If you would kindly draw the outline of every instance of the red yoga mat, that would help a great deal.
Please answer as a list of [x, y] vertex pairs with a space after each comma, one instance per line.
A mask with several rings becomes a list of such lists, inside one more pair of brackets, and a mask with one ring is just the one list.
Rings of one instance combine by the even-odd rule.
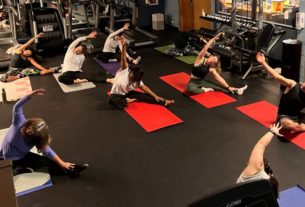
[[[229, 96], [222, 92], [218, 92], [214, 91], [213, 92], [209, 92], [193, 95], [189, 97], [207, 108], [211, 108], [215, 107], [234, 102], [236, 101], [235, 99]], [[189, 75], [183, 72], [179, 73], [163, 76], [159, 78], [181, 92], [184, 93], [187, 86], [188, 80], [189, 82], [190, 77]]]
[[[268, 128], [274, 123], [275, 123], [277, 115], [278, 107], [273, 105], [270, 103], [266, 101], [260, 101], [258, 102], [239, 107], [235, 108], [261, 124]], [[285, 131], [283, 131], [283, 133], [284, 137], [293, 143], [302, 148], [305, 149], [305, 133], [292, 133]]]
[[[155, 104], [151, 104], [143, 102], [132, 102], [124, 109], [138, 124], [144, 128], [146, 132], [150, 132], [158, 130], [167, 127], [178, 124], [183, 123], [183, 120], [182, 120], [170, 111], [165, 107], [160, 105]], [[109, 96], [109, 91], [108, 94]]]

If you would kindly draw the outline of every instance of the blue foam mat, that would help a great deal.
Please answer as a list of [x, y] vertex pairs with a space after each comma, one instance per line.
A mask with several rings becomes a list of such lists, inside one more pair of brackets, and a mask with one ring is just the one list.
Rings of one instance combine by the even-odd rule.
[[53, 186], [53, 184], [51, 180], [51, 178], [48, 182], [41, 186], [36, 187], [28, 190], [17, 193], [16, 192], [16, 197], [24, 196], [24, 195], [37, 191]]
[[295, 187], [293, 187], [280, 192], [279, 198], [278, 201], [280, 207], [304, 207], [305, 205], [305, 190], [302, 186], [298, 185]]

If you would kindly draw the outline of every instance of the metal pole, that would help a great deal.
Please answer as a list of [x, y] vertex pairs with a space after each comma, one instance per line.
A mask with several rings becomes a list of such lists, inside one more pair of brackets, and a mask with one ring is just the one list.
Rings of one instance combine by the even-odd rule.
[[110, 10], [110, 25], [109, 26], [110, 32], [114, 31], [114, 16], [115, 2], [114, 0], [111, 1]]

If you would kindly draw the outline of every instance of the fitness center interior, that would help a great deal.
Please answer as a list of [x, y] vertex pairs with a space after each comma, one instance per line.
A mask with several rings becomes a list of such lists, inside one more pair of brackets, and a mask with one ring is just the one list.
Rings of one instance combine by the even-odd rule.
[[[303, 90], [305, 59], [303, 42], [305, 38], [305, 0], [53, 0], [0, 0], [0, 166], [0, 207], [46, 207], [63, 206], [86, 207], [181, 207], [185, 206], [202, 207], [294, 207], [305, 206], [305, 127], [302, 110], [305, 106], [305, 95]], [[38, 167], [38, 160], [24, 161], [30, 154], [41, 158], [46, 166]], [[43, 128], [47, 130], [47, 139], [42, 147], [42, 135], [34, 134]], [[55, 164], [61, 173], [53, 173]], [[276, 177], [277, 183], [270, 182]]]

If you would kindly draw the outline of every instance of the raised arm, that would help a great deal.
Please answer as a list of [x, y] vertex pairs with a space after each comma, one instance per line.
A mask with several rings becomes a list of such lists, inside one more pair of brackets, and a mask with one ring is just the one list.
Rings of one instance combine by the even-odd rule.
[[126, 53], [126, 41], [124, 36], [122, 36], [120, 41], [121, 41], [122, 48], [121, 55], [121, 69], [123, 70], [128, 68], [128, 64], [126, 56], [127, 51]]
[[125, 32], [124, 31], [129, 29], [129, 23], [125, 23], [123, 27], [120, 29], [114, 32], [110, 33], [108, 37], [107, 36], [107, 40], [108, 38], [112, 38], [117, 35], [121, 33], [121, 32]]
[[18, 124], [23, 122], [25, 119], [25, 117], [23, 113], [23, 108], [24, 104], [28, 102], [32, 96], [37, 95], [42, 95], [45, 90], [43, 89], [39, 89], [35, 90], [26, 96], [25, 96], [16, 103], [13, 108], [13, 119], [12, 123], [17, 126]]
[[29, 40], [29, 41], [17, 48], [15, 52], [18, 54], [21, 54], [23, 50], [24, 50], [30, 46], [30, 45], [34, 43], [35, 40], [41, 37], [43, 37], [43, 33], [39, 33], [39, 34]]
[[195, 65], [200, 64], [202, 60], [202, 59], [207, 52], [211, 45], [218, 39], [220, 34], [217, 34], [217, 35], [209, 40], [205, 45], [198, 55], [196, 61], [195, 60]]
[[261, 64], [268, 73], [270, 75], [277, 81], [282, 85], [292, 88], [296, 83], [294, 80], [286, 78], [278, 73], [271, 67], [266, 62], [264, 54], [259, 52], [256, 56], [257, 61]]
[[264, 160], [263, 162], [264, 156], [264, 154], [267, 147], [270, 143], [275, 134], [279, 136], [284, 136], [279, 133], [279, 132], [282, 127], [279, 123], [273, 125], [272, 126], [269, 132], [266, 133], [257, 143], [254, 147], [250, 156], [248, 164], [243, 173], [244, 176], [249, 176], [254, 174], [263, 169], [264, 165]]

